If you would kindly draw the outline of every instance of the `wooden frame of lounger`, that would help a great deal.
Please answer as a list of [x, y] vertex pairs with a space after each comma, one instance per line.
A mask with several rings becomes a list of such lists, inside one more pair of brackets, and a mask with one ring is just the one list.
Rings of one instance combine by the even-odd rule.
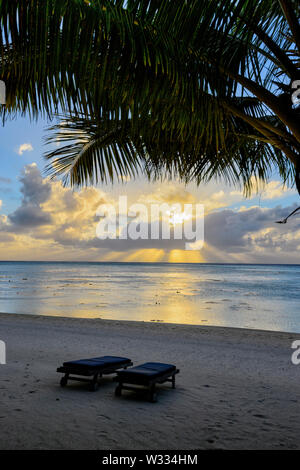
[[[89, 383], [89, 391], [97, 391], [99, 383], [98, 380], [100, 378], [104, 375], [115, 373], [119, 369], [126, 369], [134, 364], [130, 361], [124, 365], [111, 366], [94, 368], [90, 369], [87, 367], [85, 368], [81, 366], [76, 368], [76, 366], [62, 366], [58, 368], [57, 367], [57, 371], [65, 374], [60, 381], [60, 385], [64, 388], [69, 380], [84, 382]], [[93, 376], [92, 379], [85, 378], [89, 376]]]
[[[118, 375], [112, 380], [119, 382], [115, 390], [115, 396], [121, 396], [122, 390], [130, 390], [135, 392], [139, 392], [144, 393], [148, 391], [149, 401], [153, 403], [157, 401], [157, 396], [155, 388], [156, 384], [161, 384], [167, 382], [172, 382], [172, 389], [175, 389], [175, 375], [181, 371], [179, 369], [175, 369], [175, 370], [167, 372], [160, 376], [152, 379], [145, 376], [135, 377], [122, 377]], [[131, 385], [137, 385], [141, 387], [135, 387]]]

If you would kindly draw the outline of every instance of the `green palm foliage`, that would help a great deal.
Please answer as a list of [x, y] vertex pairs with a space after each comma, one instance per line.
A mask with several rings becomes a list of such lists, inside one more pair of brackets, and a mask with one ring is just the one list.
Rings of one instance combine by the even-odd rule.
[[79, 186], [144, 172], [150, 177], [177, 176], [186, 181], [206, 182], [214, 177], [225, 177], [229, 182], [242, 183], [249, 192], [254, 178], [267, 179], [275, 167], [286, 184], [295, 182], [300, 192], [300, 139], [299, 108], [292, 103], [292, 84], [300, 78], [300, 49], [299, 2], [291, 0], [40, 0], [0, 1], [1, 41], [1, 74], [7, 85], [7, 104], [4, 115], [20, 112], [35, 117], [60, 113], [62, 121], [51, 127], [48, 143], [63, 142], [47, 154], [49, 174], [62, 177], [66, 183]]

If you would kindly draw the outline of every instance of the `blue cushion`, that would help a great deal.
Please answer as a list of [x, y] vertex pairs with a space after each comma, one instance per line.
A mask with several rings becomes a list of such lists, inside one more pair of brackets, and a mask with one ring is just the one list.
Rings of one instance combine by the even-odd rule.
[[125, 378], [130, 378], [130, 376], [153, 379], [154, 378], [159, 377], [167, 373], [171, 373], [170, 374], [176, 370], [176, 365], [166, 364], [162, 363], [148, 362], [135, 367], [130, 368], [122, 371], [118, 371], [118, 376]]
[[122, 357], [110, 356], [101, 356], [103, 357], [91, 358], [65, 362], [62, 364], [66, 367], [75, 367], [96, 368], [103, 368], [111, 366], [122, 365], [130, 362], [130, 359]]

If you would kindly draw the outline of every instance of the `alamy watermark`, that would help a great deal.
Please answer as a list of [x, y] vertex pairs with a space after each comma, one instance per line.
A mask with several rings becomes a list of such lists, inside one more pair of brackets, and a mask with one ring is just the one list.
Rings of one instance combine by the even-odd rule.
[[293, 105], [299, 105], [300, 103], [300, 80], [294, 80], [291, 85], [292, 89], [295, 89], [295, 91], [293, 92], [291, 97]]
[[295, 365], [299, 365], [300, 363], [300, 340], [296, 340], [292, 342], [291, 347], [292, 349], [296, 349], [295, 350], [292, 354], [291, 358], [291, 362]]
[[108, 239], [115, 240], [185, 240], [185, 250], [199, 250], [203, 247], [204, 241], [204, 206], [200, 204], [163, 203], [159, 204], [153, 203], [149, 204], [135, 203], [128, 207], [127, 196], [120, 196], [118, 202], [118, 206], [111, 204], [101, 204], [98, 208], [96, 214], [101, 219], [97, 225], [96, 232], [98, 238], [102, 240]]
[[6, 86], [4, 81], [0, 80], [0, 104], [3, 104], [3, 106], [6, 102]]
[[5, 365], [6, 363], [6, 345], [4, 341], [0, 340], [0, 365]]

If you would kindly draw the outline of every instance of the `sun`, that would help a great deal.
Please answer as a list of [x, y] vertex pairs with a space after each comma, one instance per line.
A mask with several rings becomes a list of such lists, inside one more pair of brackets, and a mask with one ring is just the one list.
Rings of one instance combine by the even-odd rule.
[[191, 219], [192, 217], [192, 215], [185, 212], [179, 212], [176, 210], [171, 210], [173, 209], [166, 211], [166, 215], [169, 216], [169, 222], [171, 225], [182, 224], [186, 221]]

